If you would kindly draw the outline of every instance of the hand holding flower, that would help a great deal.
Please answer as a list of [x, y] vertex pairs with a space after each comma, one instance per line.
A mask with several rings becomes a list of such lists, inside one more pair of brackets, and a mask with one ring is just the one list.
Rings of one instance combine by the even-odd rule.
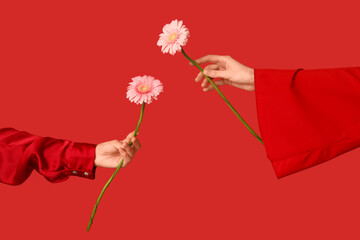
[[[210, 57], [205, 57], [205, 59], [198, 59], [199, 63], [195, 61], [186, 54], [183, 47], [186, 45], [189, 35], [189, 30], [184, 26], [182, 21], [174, 20], [169, 24], [166, 24], [163, 28], [163, 32], [159, 35], [159, 39], [157, 45], [162, 47], [161, 50], [164, 54], [168, 52], [173, 55], [177, 52], [181, 52], [188, 61], [200, 70], [201, 74], [196, 80], [200, 81], [202, 76], [207, 79], [202, 83], [204, 88], [209, 82], [211, 86], [207, 87], [205, 91], [215, 89], [234, 113], [236, 116], [255, 137], [263, 144], [262, 140], [250, 126], [245, 121], [227, 99], [217, 86], [228, 84], [237, 84], [237, 86], [241, 86], [241, 80], [246, 79], [244, 87], [248, 90], [254, 90], [252, 86], [255, 78], [251, 76], [253, 71], [228, 57], [215, 56], [215, 58]], [[216, 63], [207, 68], [210, 73], [208, 76], [198, 64], [201, 63], [210, 62]], [[211, 78], [212, 76], [216, 78], [219, 77], [224, 78], [216, 84]], [[247, 73], [248, 77], [245, 77], [246, 74], [242, 74], [237, 78], [232, 76], [237, 76], [239, 72], [242, 73]], [[238, 71], [242, 69], [245, 71]], [[237, 71], [233, 70], [237, 69]]]
[[135, 131], [129, 134], [125, 140], [121, 141], [115, 140], [99, 144], [96, 148], [96, 154], [95, 165], [100, 165], [104, 167], [117, 167], [113, 174], [105, 185], [97, 200], [88, 224], [87, 231], [89, 231], [93, 222], [95, 214], [101, 199], [104, 193], [121, 167], [125, 167], [129, 163], [141, 146], [139, 141], [134, 137], [136, 137], [143, 118], [144, 111], [146, 102], [148, 104], [152, 103], [153, 99], [157, 100], [157, 96], [163, 91], [163, 84], [158, 80], [151, 76], [144, 75], [144, 76], [133, 77], [127, 89], [127, 97], [130, 101], [141, 105], [140, 117], [137, 125]]
[[254, 69], [253, 69], [242, 64], [237, 61], [230, 56], [208, 55], [194, 61], [199, 64], [212, 63], [204, 68], [204, 74], [200, 72], [195, 79], [196, 82], [200, 82], [200, 80], [204, 78], [204, 79], [201, 85], [204, 91], [209, 91], [215, 89], [208, 81], [204, 76], [205, 75], [212, 78], [221, 78], [213, 83], [219, 87], [224, 85], [228, 85], [236, 87], [244, 90], [251, 91], [255, 91], [254, 80]]
[[[141, 147], [140, 141], [134, 136], [133, 138], [134, 132], [130, 132], [125, 139], [121, 141], [117, 140], [114, 140], [101, 143], [96, 146], [95, 166], [99, 167], [112, 168], [117, 168], [122, 158], [124, 161], [122, 167], [124, 167], [128, 165], [135, 155], [135, 154]], [[130, 147], [130, 140], [134, 144]]]

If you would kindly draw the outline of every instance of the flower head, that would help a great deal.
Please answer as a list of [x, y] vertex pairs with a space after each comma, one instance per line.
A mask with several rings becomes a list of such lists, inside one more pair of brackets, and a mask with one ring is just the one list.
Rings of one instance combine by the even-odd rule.
[[157, 45], [162, 47], [161, 51], [164, 53], [168, 53], [168, 52], [173, 55], [178, 51], [179, 52], [181, 51], [181, 47], [186, 45], [188, 38], [190, 35], [189, 30], [183, 25], [183, 21], [173, 20], [170, 24], [166, 24], [163, 28], [163, 32], [159, 35], [160, 37], [157, 43]]
[[162, 83], [158, 80], [151, 76], [144, 75], [143, 77], [139, 76], [132, 78], [132, 82], [130, 82], [128, 87], [127, 90], [127, 97], [131, 102], [135, 102], [137, 104], [147, 103], [151, 103], [153, 99], [157, 100], [157, 96], [162, 92], [163, 92], [163, 87]]

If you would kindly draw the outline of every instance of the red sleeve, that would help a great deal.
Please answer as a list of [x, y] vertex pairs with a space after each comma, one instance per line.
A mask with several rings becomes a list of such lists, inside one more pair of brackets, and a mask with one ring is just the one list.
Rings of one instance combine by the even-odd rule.
[[277, 176], [282, 177], [319, 164], [360, 146], [360, 68], [342, 68], [336, 69], [302, 70], [277, 70], [255, 69], [255, 92], [259, 125], [267, 155], [271, 162]]
[[49, 182], [60, 182], [68, 179], [70, 175], [80, 176], [85, 178], [94, 179], [95, 173], [94, 161], [95, 157], [95, 150], [96, 144], [78, 143], [66, 140], [35, 136], [26, 132], [16, 130], [12, 128], [4, 128], [0, 130], [0, 182], [13, 185], [17, 185], [23, 183], [29, 176], [34, 169], [46, 178]]

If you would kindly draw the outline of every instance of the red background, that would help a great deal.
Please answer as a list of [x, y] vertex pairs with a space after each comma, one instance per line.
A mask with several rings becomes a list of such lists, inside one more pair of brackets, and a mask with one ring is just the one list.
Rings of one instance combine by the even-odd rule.
[[[0, 6], [0, 47], [1, 111], [0, 126], [17, 128], [38, 135], [96, 143], [123, 137], [135, 128], [141, 108], [125, 99], [126, 88], [132, 77], [145, 74], [153, 75], [164, 82], [164, 91], [157, 101], [147, 107], [139, 137], [143, 147], [131, 164], [120, 172], [104, 196], [90, 233], [85, 231], [95, 200], [114, 169], [98, 169], [94, 181], [73, 177], [63, 183], [51, 184], [36, 172], [23, 184], [16, 187], [0, 184], [0, 239], [96, 239], [103, 238], [134, 239], [360, 239], [358, 225], [360, 210], [359, 182], [360, 150], [355, 150], [326, 163], [279, 180], [275, 176], [263, 146], [249, 133], [215, 92], [203, 93], [199, 85], [194, 82], [197, 70], [189, 65], [182, 55], [163, 55], [156, 44], [163, 25], [174, 19], [182, 19], [192, 34], [185, 49], [190, 56], [197, 58], [207, 54], [227, 54], [252, 68], [318, 68], [359, 66], [360, 47], [359, 12], [360, 3], [356, 0], [328, 1], [305, 0], [247, 1], [224, 0], [218, 1], [178, 1], [1, 1]], [[223, 86], [223, 91], [240, 113], [258, 133], [258, 127], [254, 93]]]

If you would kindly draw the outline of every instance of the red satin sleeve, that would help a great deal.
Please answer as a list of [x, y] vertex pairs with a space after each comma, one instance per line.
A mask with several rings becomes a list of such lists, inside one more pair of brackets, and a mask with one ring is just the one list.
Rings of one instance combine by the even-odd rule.
[[268, 158], [269, 158], [277, 176], [282, 177], [324, 162], [360, 146], [360, 68], [340, 68], [336, 69], [300, 70], [279, 70], [255, 69], [255, 92], [259, 126]]
[[11, 128], [4, 128], [0, 130], [0, 182], [13, 185], [17, 185], [22, 183], [29, 177], [33, 170], [35, 170], [45, 177], [49, 182], [60, 182], [66, 180], [72, 175], [78, 176], [90, 179], [94, 179], [95, 175], [94, 158], [95, 160], [95, 150], [96, 144], [78, 143], [67, 140], [36, 136], [29, 133]]

